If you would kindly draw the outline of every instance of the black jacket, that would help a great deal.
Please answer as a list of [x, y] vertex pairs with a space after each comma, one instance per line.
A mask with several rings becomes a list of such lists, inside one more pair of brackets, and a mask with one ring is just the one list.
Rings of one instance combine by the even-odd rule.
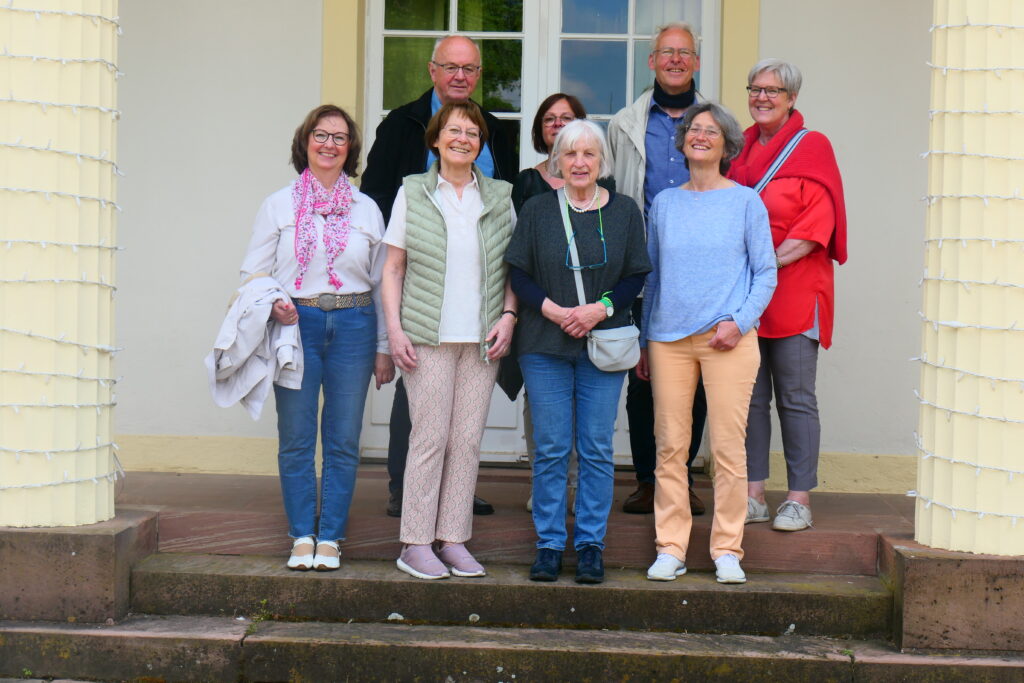
[[[424, 139], [424, 135], [431, 116], [432, 88], [416, 100], [391, 111], [377, 128], [375, 141], [368, 155], [366, 169], [362, 176], [360, 190], [376, 202], [386, 222], [390, 220], [392, 205], [403, 180], [407, 175], [423, 173], [426, 169], [427, 149]], [[487, 142], [495, 159], [495, 178], [512, 182], [518, 170], [518, 158], [512, 141], [505, 132], [503, 123], [488, 112], [483, 111], [489, 134]]]

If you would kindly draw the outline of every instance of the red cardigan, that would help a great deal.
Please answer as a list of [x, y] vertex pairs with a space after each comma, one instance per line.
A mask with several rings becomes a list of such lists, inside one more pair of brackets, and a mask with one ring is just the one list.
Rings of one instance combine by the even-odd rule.
[[[841, 264], [847, 260], [846, 235], [846, 216], [842, 182], [831, 145], [825, 135], [811, 131], [801, 141], [761, 194], [768, 210], [775, 247], [789, 237], [817, 242], [820, 246], [802, 259], [781, 269], [773, 299], [761, 317], [759, 337], [778, 338], [800, 334], [812, 328], [817, 311], [820, 344], [825, 348], [830, 347], [833, 322], [834, 295], [832, 259]], [[745, 130], [745, 147], [730, 168], [729, 177], [741, 184], [753, 187], [758, 182], [790, 138], [803, 128], [804, 118], [795, 109], [783, 128], [764, 146], [758, 142], [759, 130], [756, 125]]]

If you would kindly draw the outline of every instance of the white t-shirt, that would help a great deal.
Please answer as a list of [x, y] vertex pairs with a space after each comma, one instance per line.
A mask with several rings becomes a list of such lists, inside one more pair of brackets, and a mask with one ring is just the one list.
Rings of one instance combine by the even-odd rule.
[[[444, 218], [447, 235], [446, 262], [443, 303], [440, 318], [439, 337], [440, 343], [475, 343], [480, 341], [483, 335], [481, 328], [480, 313], [482, 302], [481, 284], [482, 272], [478, 228], [478, 224], [483, 208], [482, 200], [475, 177], [463, 190], [461, 200], [450, 183], [438, 175], [438, 184], [433, 196]], [[384, 240], [386, 244], [405, 250], [407, 201], [403, 186], [398, 191]]]
[[377, 312], [377, 352], [389, 353], [384, 315], [380, 299], [380, 284], [386, 252], [383, 241], [384, 225], [382, 216], [374, 200], [352, 187], [353, 200], [350, 211], [350, 231], [346, 248], [335, 258], [334, 269], [343, 286], [335, 288], [328, 279], [323, 239], [324, 217], [314, 213], [313, 218], [317, 233], [315, 250], [303, 278], [302, 288], [295, 288], [295, 280], [299, 272], [299, 265], [295, 257], [295, 220], [291, 184], [269, 196], [263, 203], [254, 222], [253, 232], [241, 270], [243, 280], [255, 273], [269, 273], [292, 298], [313, 298], [323, 293], [337, 293], [344, 294], [370, 292]]

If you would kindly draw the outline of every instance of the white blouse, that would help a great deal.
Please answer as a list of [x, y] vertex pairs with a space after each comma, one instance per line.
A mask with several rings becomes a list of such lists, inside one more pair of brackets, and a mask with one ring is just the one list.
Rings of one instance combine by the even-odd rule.
[[295, 280], [299, 273], [299, 265], [295, 256], [295, 219], [292, 196], [292, 184], [270, 195], [263, 203], [254, 222], [253, 232], [241, 270], [242, 280], [256, 273], [269, 273], [292, 298], [314, 298], [323, 293], [338, 293], [343, 294], [371, 292], [377, 315], [377, 353], [389, 353], [384, 315], [380, 299], [380, 283], [387, 250], [383, 242], [384, 224], [382, 216], [374, 200], [352, 187], [353, 200], [350, 212], [350, 231], [347, 246], [334, 260], [334, 269], [343, 284], [337, 289], [328, 280], [323, 234], [325, 222], [323, 216], [314, 214], [314, 223], [317, 231], [316, 248], [304, 275], [301, 289], [295, 287]]

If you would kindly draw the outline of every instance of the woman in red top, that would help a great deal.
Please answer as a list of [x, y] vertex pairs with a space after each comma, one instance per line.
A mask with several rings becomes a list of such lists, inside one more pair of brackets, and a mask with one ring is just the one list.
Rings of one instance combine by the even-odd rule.
[[[824, 134], [806, 132], [760, 192], [768, 211], [779, 270], [777, 289], [761, 318], [758, 332], [761, 363], [750, 405], [746, 443], [748, 472], [748, 504], [747, 523], [769, 521], [769, 511], [765, 499], [771, 430], [770, 407], [773, 391], [776, 398], [788, 475], [788, 495], [776, 513], [772, 528], [794, 532], [812, 525], [809, 491], [817, 485], [820, 427], [815, 390], [818, 347], [830, 347], [833, 324], [833, 259], [841, 265], [846, 259], [846, 220], [842, 184], [832, 147]], [[803, 78], [795, 66], [777, 59], [764, 59], [753, 67], [748, 75], [749, 111], [756, 124], [745, 131], [745, 146], [734, 162], [729, 176], [740, 183], [755, 188], [798, 133], [804, 130], [803, 116], [794, 108]]]

